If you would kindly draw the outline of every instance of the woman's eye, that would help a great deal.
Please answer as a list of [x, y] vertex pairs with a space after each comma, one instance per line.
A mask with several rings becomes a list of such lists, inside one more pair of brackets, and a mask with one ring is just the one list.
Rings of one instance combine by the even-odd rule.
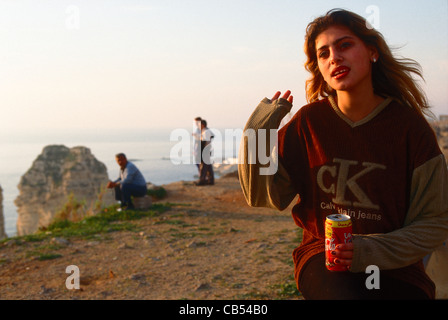
[[351, 47], [352, 44], [349, 42], [343, 42], [340, 47], [343, 49], [345, 49]]
[[319, 51], [318, 57], [320, 58], [324, 58], [328, 57], [329, 54], [328, 51], [321, 51], [320, 53]]

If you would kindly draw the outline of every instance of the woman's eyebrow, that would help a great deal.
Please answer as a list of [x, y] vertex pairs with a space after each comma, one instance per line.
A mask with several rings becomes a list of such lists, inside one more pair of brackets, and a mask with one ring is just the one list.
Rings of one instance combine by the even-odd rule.
[[[351, 39], [354, 37], [348, 36], [344, 36], [336, 40], [332, 43], [332, 45], [336, 45], [340, 42], [346, 39]], [[328, 45], [324, 45], [320, 47], [317, 50], [317, 52], [328, 48], [330, 46]]]

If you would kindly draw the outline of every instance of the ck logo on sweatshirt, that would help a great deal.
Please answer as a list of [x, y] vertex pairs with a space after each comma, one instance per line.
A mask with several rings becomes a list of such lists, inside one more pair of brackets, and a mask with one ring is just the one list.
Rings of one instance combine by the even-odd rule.
[[[379, 210], [379, 205], [373, 203], [362, 189], [357, 182], [358, 179], [368, 174], [370, 174], [375, 170], [385, 170], [386, 166], [379, 164], [368, 162], [362, 162], [360, 165], [358, 161], [334, 158], [333, 161], [334, 165], [325, 165], [320, 168], [317, 174], [317, 182], [322, 191], [336, 195], [332, 200], [333, 204], [372, 209]], [[346, 199], [346, 195], [347, 187], [358, 200], [353, 202]], [[351, 166], [355, 166], [360, 169], [356, 173], [349, 177], [349, 170]], [[335, 179], [330, 183], [324, 181], [324, 176], [329, 175]]]

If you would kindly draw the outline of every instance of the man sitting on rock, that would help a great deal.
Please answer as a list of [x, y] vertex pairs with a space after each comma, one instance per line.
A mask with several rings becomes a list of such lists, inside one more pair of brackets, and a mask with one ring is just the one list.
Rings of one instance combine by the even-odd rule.
[[117, 180], [113, 182], [111, 181], [107, 184], [107, 188], [115, 188], [115, 198], [117, 201], [121, 201], [121, 207], [126, 207], [126, 209], [134, 209], [131, 197], [142, 197], [146, 195], [147, 189], [146, 182], [142, 174], [139, 170], [133, 163], [128, 161], [124, 153], [120, 153], [116, 155], [116, 159], [117, 163], [120, 167], [120, 176]]

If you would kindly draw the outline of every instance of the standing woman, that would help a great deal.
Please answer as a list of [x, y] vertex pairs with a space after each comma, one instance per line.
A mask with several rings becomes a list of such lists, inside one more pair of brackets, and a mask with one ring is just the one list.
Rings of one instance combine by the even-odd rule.
[[[284, 210], [296, 198], [297, 202], [292, 209], [293, 220], [303, 231], [303, 242], [293, 252], [296, 282], [305, 299], [430, 299], [435, 297], [435, 286], [424, 270], [422, 259], [442, 244], [448, 238], [448, 179], [447, 166], [432, 130], [424, 116], [428, 106], [425, 95], [412, 75], [421, 76], [419, 65], [413, 60], [395, 58], [380, 33], [367, 25], [364, 18], [352, 12], [336, 9], [308, 24], [305, 38], [306, 68], [312, 75], [305, 85], [309, 104], [301, 108], [278, 133], [278, 144], [272, 152], [277, 163], [277, 172], [271, 175], [259, 174], [264, 165], [248, 160], [253, 145], [248, 135], [243, 136], [240, 153], [239, 172], [242, 189], [249, 205], [270, 207]], [[353, 223], [353, 243], [338, 246], [333, 253], [338, 263], [347, 267], [347, 272], [330, 272], [325, 268], [324, 245], [324, 222], [327, 216], [336, 213], [345, 213], [351, 216]], [[278, 91], [271, 100], [264, 98], [246, 124], [245, 131], [258, 132], [262, 129], [277, 129], [282, 119], [291, 110], [293, 99], [289, 90], [282, 95]], [[366, 267], [376, 265], [380, 270], [380, 290], [366, 288]]]

